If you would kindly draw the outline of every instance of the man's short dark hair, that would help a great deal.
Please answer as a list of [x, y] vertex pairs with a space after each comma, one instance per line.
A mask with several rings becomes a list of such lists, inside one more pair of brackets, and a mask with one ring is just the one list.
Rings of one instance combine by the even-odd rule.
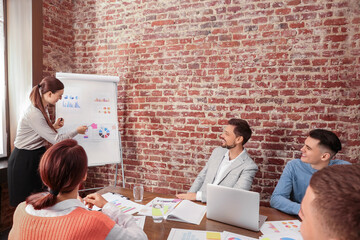
[[323, 229], [327, 233], [329, 238], [335, 238], [344, 240], [353, 239], [360, 239], [360, 233], [360, 165], [333, 165], [324, 168], [313, 174], [309, 185], [315, 194], [315, 198], [312, 203], [312, 207], [316, 213]]
[[252, 134], [252, 130], [251, 130], [249, 125], [247, 122], [247, 121], [240, 119], [230, 119], [228, 122], [229, 125], [235, 126], [234, 133], [237, 137], [241, 136], [243, 137], [243, 141], [242, 145], [244, 145], [250, 138]]
[[341, 143], [338, 137], [332, 132], [327, 130], [321, 129], [315, 129], [311, 131], [310, 130], [309, 136], [312, 138], [319, 140], [319, 145], [324, 147], [330, 150], [335, 154], [342, 149]]

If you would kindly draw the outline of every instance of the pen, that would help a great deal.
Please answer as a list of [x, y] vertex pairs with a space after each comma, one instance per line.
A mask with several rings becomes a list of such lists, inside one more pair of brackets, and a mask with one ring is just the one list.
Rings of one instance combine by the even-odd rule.
[[175, 209], [182, 201], [179, 201], [179, 204], [178, 202], [174, 208]]

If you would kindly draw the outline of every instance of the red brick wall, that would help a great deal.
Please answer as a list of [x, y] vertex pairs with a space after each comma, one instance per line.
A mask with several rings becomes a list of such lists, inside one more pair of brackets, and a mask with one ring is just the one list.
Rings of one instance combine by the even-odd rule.
[[74, 46], [75, 42], [73, 30], [74, 18], [73, 5], [71, 0], [64, 0], [60, 1], [56, 0], [43, 0], [43, 67], [44, 75], [53, 74], [57, 72], [72, 72], [74, 68], [72, 64], [74, 53], [75, 55], [75, 48]]
[[[144, 0], [108, 1], [93, 0], [75, 1], [44, 1], [44, 67], [47, 73], [66, 71], [119, 76], [121, 80], [118, 86], [118, 112], [123, 144], [126, 186], [136, 182], [144, 183], [147, 191], [174, 193], [186, 191], [206, 162], [211, 152], [220, 142], [218, 137], [228, 119], [235, 117], [246, 119], [252, 127], [254, 134], [245, 146], [260, 168], [254, 181], [253, 190], [261, 192], [262, 202], [266, 205], [286, 162], [299, 156], [301, 147], [308, 131], [314, 128], [324, 128], [334, 130], [340, 137], [344, 147], [338, 157], [355, 163], [359, 162], [360, 146], [359, 136], [360, 72], [360, 5], [356, 0], [339, 1], [307, 0], [270, 1], [215, 0]], [[108, 185], [114, 178], [114, 165], [89, 169], [88, 187]]]

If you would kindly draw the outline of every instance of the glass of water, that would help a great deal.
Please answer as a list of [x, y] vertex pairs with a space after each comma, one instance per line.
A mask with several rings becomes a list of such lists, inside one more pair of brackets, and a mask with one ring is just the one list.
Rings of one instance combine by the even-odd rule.
[[144, 188], [142, 184], [134, 184], [133, 191], [134, 201], [137, 202], [141, 202], [143, 200]]
[[164, 212], [164, 206], [163, 202], [158, 200], [154, 200], [152, 204], [152, 213], [153, 221], [156, 223], [160, 223], [162, 222], [164, 217], [163, 218]]

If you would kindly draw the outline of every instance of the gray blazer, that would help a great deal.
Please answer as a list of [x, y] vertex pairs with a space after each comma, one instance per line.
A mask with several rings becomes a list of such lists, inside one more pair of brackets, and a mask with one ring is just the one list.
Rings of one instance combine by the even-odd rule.
[[[250, 190], [254, 176], [258, 170], [258, 167], [250, 157], [244, 148], [245, 153], [239, 158], [234, 161], [226, 170], [221, 180], [218, 185], [223, 186], [241, 189]], [[214, 180], [219, 167], [228, 149], [220, 147], [216, 147], [212, 153], [206, 165], [199, 174], [190, 188], [189, 192], [193, 192], [202, 191], [202, 202], [206, 202], [207, 198], [206, 189], [208, 183], [212, 184]]]

